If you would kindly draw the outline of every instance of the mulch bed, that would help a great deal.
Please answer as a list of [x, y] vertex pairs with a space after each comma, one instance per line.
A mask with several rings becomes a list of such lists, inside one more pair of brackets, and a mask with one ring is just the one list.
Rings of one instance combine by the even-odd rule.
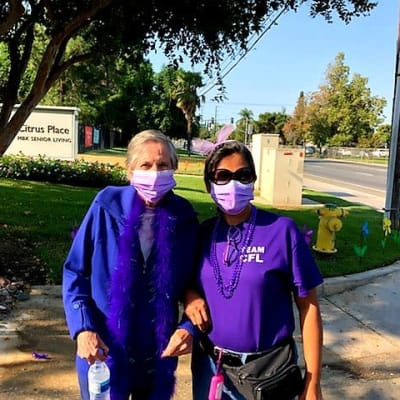
[[11, 311], [17, 301], [23, 301], [28, 299], [31, 285], [42, 285], [47, 283], [47, 272], [40, 259], [35, 254], [34, 250], [35, 244], [29, 243], [27, 239], [23, 238], [18, 238], [7, 235], [0, 238], [0, 320], [5, 318]]

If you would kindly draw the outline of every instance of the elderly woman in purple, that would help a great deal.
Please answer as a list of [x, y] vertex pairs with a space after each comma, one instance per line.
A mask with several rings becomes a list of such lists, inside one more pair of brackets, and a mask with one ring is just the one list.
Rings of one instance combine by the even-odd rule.
[[89, 366], [98, 358], [105, 359], [110, 369], [110, 391], [112, 400], [127, 400], [131, 397], [136, 400], [168, 400], [172, 397], [175, 381], [174, 373], [177, 365], [177, 358], [168, 355], [177, 356], [191, 351], [191, 323], [183, 324], [177, 330], [178, 302], [182, 297], [192, 271], [193, 257], [198, 223], [196, 214], [189, 202], [171, 192], [175, 184], [173, 174], [178, 162], [174, 147], [169, 139], [157, 130], [146, 130], [134, 136], [129, 145], [127, 156], [127, 169], [131, 185], [120, 187], [107, 187], [98, 193], [81, 224], [64, 265], [63, 276], [63, 301], [70, 334], [77, 344], [76, 364], [82, 399], [89, 400], [87, 375]]
[[[221, 357], [222, 367], [236, 367], [246, 364], [246, 360], [255, 359], [272, 348], [291, 339], [295, 328], [295, 321], [292, 304], [294, 299], [299, 312], [305, 364], [304, 391], [298, 395], [301, 400], [322, 400], [320, 382], [321, 372], [322, 326], [316, 288], [323, 280], [302, 234], [291, 219], [258, 209], [251, 204], [256, 176], [253, 159], [250, 152], [241, 142], [227, 141], [216, 146], [206, 160], [204, 177], [206, 186], [217, 206], [219, 211], [217, 216], [203, 223], [200, 230], [201, 250], [195, 290], [187, 291], [185, 312], [195, 325], [208, 335], [202, 335], [199, 344], [194, 346], [192, 357], [193, 400], [203, 400], [208, 398], [210, 382], [216, 374], [216, 348]], [[225, 373], [222, 399], [242, 400], [247, 398]], [[283, 394], [275, 399], [287, 399]], [[220, 392], [215, 398], [221, 398]]]

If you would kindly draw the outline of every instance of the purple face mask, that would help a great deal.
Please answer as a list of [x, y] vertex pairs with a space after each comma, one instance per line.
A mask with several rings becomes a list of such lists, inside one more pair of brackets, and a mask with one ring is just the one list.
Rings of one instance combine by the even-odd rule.
[[245, 209], [249, 202], [254, 199], [254, 183], [244, 184], [236, 180], [232, 180], [224, 185], [217, 185], [211, 181], [211, 195], [213, 199], [221, 210], [230, 215], [236, 215]]
[[173, 176], [174, 170], [153, 171], [139, 170], [134, 170], [131, 179], [131, 183], [140, 195], [146, 200], [152, 203], [158, 202], [165, 194], [176, 186], [176, 182]]

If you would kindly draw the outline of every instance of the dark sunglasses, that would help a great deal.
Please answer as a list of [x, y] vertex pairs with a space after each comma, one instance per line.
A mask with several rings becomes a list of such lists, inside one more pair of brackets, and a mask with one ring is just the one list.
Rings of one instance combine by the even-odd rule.
[[234, 172], [226, 169], [216, 169], [213, 175], [210, 180], [214, 183], [218, 185], [224, 185], [228, 183], [232, 180], [236, 180], [243, 184], [247, 184], [251, 183], [255, 181], [255, 177], [252, 171], [249, 167], [243, 167]]

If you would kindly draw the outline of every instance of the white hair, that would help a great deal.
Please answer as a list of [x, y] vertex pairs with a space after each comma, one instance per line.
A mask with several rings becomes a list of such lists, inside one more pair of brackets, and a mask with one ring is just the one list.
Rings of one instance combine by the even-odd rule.
[[158, 130], [148, 129], [141, 132], [137, 134], [130, 140], [127, 151], [127, 156], [126, 163], [127, 167], [136, 161], [140, 152], [142, 147], [146, 142], [151, 141], [160, 143], [165, 144], [168, 150], [171, 163], [172, 169], [176, 170], [178, 167], [178, 159], [175, 147], [169, 138], [165, 134]]

